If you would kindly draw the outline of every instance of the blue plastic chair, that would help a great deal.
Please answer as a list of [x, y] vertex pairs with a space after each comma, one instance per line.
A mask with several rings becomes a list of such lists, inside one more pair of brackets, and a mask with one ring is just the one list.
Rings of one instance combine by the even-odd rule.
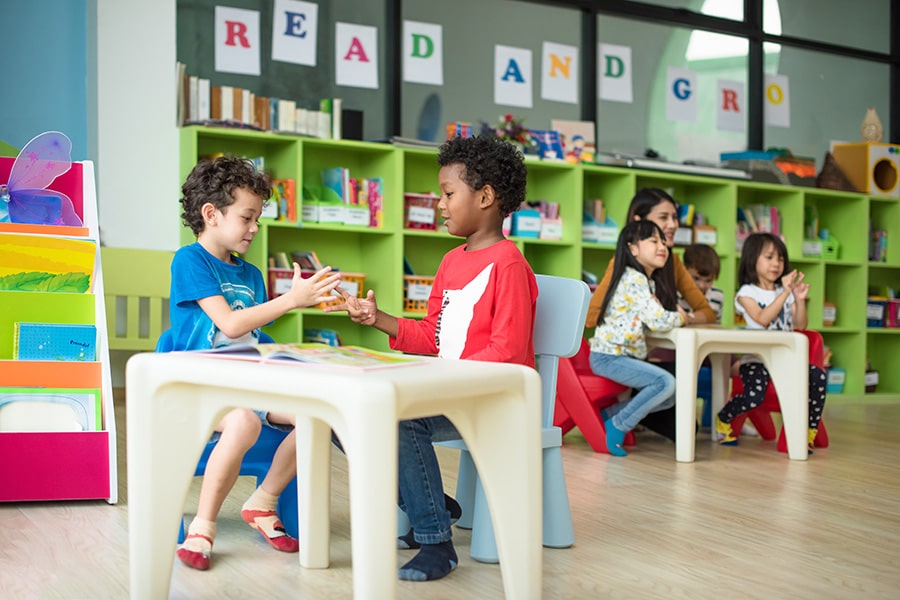
[[[270, 467], [277, 448], [289, 433], [264, 426], [257, 441], [245, 454], [238, 475], [255, 477], [257, 487], [262, 483]], [[285, 489], [279, 498], [276, 510], [286, 532], [294, 538], [298, 538], [298, 507], [297, 480], [295, 477]], [[203, 476], [209, 456], [215, 446], [215, 441], [207, 444], [195, 470], [195, 476]], [[172, 350], [171, 330], [166, 330], [161, 334], [156, 347], [156, 352], [168, 352]], [[184, 523], [182, 519], [177, 543], [183, 543], [185, 535]], [[270, 336], [261, 332], [260, 343], [270, 343], [274, 341]]]
[[[569, 548], [575, 540], [561, 454], [562, 437], [561, 428], [553, 426], [559, 358], [574, 356], [580, 348], [591, 291], [583, 281], [567, 278], [542, 275], [536, 275], [539, 292], [534, 327], [534, 347], [542, 383], [543, 513], [543, 546], [558, 548]], [[439, 444], [461, 449], [456, 498], [464, 510], [456, 526], [472, 529], [470, 555], [477, 561], [491, 563], [499, 562], [492, 524], [485, 495], [473, 461], [463, 441], [440, 442]], [[409, 522], [404, 513], [398, 513], [398, 531], [401, 536], [409, 531]]]

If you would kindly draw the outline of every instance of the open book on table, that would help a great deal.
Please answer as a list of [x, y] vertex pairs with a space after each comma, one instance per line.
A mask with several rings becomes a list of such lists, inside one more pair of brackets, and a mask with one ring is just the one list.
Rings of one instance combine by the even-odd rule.
[[209, 350], [200, 350], [195, 352], [219, 356], [224, 358], [264, 362], [298, 363], [321, 366], [362, 370], [370, 370], [406, 366], [425, 363], [422, 358], [394, 353], [381, 352], [358, 346], [334, 346], [318, 343], [266, 343], [255, 345], [232, 345]]

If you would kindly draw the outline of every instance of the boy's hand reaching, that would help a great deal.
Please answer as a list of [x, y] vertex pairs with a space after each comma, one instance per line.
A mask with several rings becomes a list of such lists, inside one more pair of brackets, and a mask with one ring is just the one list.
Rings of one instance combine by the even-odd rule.
[[331, 292], [340, 284], [340, 272], [333, 272], [330, 266], [325, 267], [308, 278], [302, 278], [300, 264], [293, 262], [294, 272], [291, 290], [288, 292], [298, 308], [310, 307], [333, 298]]
[[355, 296], [351, 296], [346, 290], [339, 288], [337, 289], [344, 301], [334, 302], [323, 308], [323, 312], [329, 312], [346, 311], [353, 322], [364, 325], [374, 325], [378, 311], [374, 291], [369, 289], [366, 298], [359, 298]]

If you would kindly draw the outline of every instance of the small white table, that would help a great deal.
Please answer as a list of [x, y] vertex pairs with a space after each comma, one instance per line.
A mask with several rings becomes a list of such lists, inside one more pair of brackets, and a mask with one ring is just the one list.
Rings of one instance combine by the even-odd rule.
[[711, 365], [712, 383], [711, 407], [714, 415], [725, 403], [730, 375], [729, 355], [751, 353], [759, 355], [772, 377], [781, 407], [789, 458], [795, 460], [807, 460], [808, 402], [808, 339], [801, 333], [762, 330], [732, 329], [715, 326], [678, 327], [667, 332], [648, 332], [648, 341], [652, 346], [675, 349], [676, 356], [676, 460], [680, 462], [694, 462], [696, 422], [697, 374], [704, 359], [709, 356]]
[[300, 565], [311, 568], [328, 568], [330, 557], [330, 429], [340, 437], [348, 460], [351, 497], [353, 586], [355, 598], [394, 599], [397, 576], [396, 548], [398, 420], [445, 414], [457, 427], [477, 463], [493, 518], [505, 592], [510, 599], [541, 597], [542, 541], [540, 378], [536, 371], [521, 365], [430, 359], [425, 364], [366, 371], [232, 360], [189, 353], [142, 354], [132, 356], [126, 367], [130, 580], [130, 598], [167, 599], [180, 518], [194, 469], [214, 425], [230, 407], [250, 407], [297, 414]]

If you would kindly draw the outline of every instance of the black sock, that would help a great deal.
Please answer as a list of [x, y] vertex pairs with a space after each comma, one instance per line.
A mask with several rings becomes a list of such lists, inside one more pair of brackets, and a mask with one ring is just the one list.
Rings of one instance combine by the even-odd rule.
[[400, 568], [398, 575], [399, 579], [411, 581], [428, 581], [443, 578], [456, 568], [459, 561], [451, 540], [437, 544], [422, 544], [421, 549], [415, 557]]
[[[449, 512], [451, 525], [458, 521], [462, 514], [462, 509], [458, 502], [453, 498], [444, 493], [445, 506]], [[411, 528], [406, 534], [397, 538], [397, 549], [418, 549], [422, 545], [414, 539], [414, 530]]]
[[421, 547], [421, 544], [414, 539], [414, 531], [411, 527], [406, 534], [402, 536], [398, 536], [397, 541], [397, 549], [417, 549]]

